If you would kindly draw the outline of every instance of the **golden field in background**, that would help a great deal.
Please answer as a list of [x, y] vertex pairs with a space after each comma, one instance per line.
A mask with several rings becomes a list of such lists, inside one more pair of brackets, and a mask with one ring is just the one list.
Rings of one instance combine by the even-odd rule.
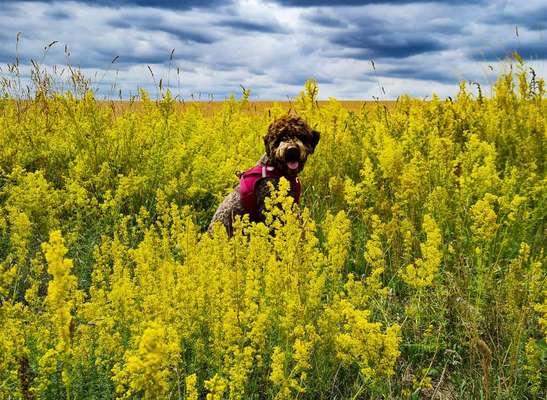
[[[250, 100], [241, 110], [253, 114], [257, 114], [265, 112], [274, 108], [279, 108], [285, 111], [295, 108], [295, 102], [285, 101], [258, 101]], [[179, 111], [183, 112], [192, 108], [196, 108], [205, 114], [210, 115], [216, 112], [221, 111], [225, 103], [224, 101], [183, 101], [177, 100], [175, 108]], [[360, 112], [364, 110], [370, 111], [374, 109], [379, 105], [391, 109], [396, 106], [397, 101], [370, 101], [336, 100], [342, 107], [349, 111], [356, 112]], [[130, 101], [100, 101], [101, 105], [111, 107], [116, 114], [122, 113], [128, 110], [137, 110], [143, 105], [138, 101]], [[329, 101], [317, 101], [317, 108], [327, 107]]]

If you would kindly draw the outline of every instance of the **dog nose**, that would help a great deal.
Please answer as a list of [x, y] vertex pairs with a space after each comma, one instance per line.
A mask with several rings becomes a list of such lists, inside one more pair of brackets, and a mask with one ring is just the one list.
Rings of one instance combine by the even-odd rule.
[[288, 161], [298, 161], [300, 157], [300, 153], [298, 148], [296, 147], [292, 147], [288, 149], [287, 148], [287, 152], [286, 157]]

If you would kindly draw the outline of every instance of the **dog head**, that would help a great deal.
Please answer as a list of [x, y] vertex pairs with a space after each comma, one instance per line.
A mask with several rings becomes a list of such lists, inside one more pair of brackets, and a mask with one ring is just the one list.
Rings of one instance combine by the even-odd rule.
[[267, 135], [264, 138], [266, 153], [271, 163], [288, 175], [296, 175], [302, 170], [309, 155], [313, 153], [320, 139], [320, 133], [314, 130], [300, 117], [293, 115], [287, 115], [277, 119], [270, 124]]

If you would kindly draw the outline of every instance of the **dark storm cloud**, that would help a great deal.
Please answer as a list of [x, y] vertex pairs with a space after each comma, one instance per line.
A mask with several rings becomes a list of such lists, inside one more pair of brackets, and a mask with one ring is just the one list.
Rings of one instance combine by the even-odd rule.
[[313, 23], [324, 27], [333, 28], [348, 28], [348, 23], [339, 17], [325, 13], [319, 10], [318, 12], [306, 15], [304, 18], [309, 21]]
[[122, 14], [105, 22], [107, 25], [114, 28], [128, 29], [132, 28], [138, 30], [146, 31], [163, 32], [168, 33], [174, 36], [178, 39], [185, 42], [191, 42], [203, 44], [209, 44], [215, 42], [216, 37], [209, 33], [204, 33], [189, 29], [183, 28], [178, 25], [168, 21], [157, 15], [152, 15], [148, 16], [127, 14]]
[[398, 12], [385, 17], [381, 15], [366, 15], [362, 13], [341, 13], [351, 28], [338, 30], [328, 36], [328, 40], [334, 47], [330, 54], [360, 60], [365, 60], [373, 58], [383, 58], [400, 59], [427, 53], [433, 53], [449, 48], [449, 38], [461, 34], [462, 25], [450, 18], [433, 16], [427, 17], [419, 24], [414, 23], [414, 20], [404, 15], [404, 11], [396, 10]]
[[[232, 3], [232, 0], [211, 0], [207, 1], [199, 0], [25, 0], [25, 2], [34, 3], [59, 3], [57, 4], [76, 1], [74, 2], [96, 6], [106, 6], [116, 8], [131, 6], [147, 7], [180, 10], [186, 10], [194, 8], [209, 8]], [[3, 2], [10, 3], [24, 3], [20, 0], [2, 0]]]
[[125, 67], [136, 64], [143, 64], [143, 65], [168, 63], [170, 58], [169, 50], [165, 49], [154, 49], [142, 54], [137, 54], [133, 52], [121, 50], [122, 51], [116, 53], [97, 50], [94, 53], [89, 63], [84, 60], [77, 64], [83, 67], [93, 67], [97, 65], [105, 65], [112, 64], [114, 58], [118, 57], [115, 62], [116, 67], [119, 65]]
[[476, 61], [498, 61], [511, 58], [514, 52], [516, 52], [526, 61], [547, 59], [547, 45], [543, 42], [534, 42], [532, 43], [516, 43], [513, 45], [508, 45], [501, 47], [490, 48], [486, 47], [477, 49], [470, 52], [471, 58]]
[[512, 25], [526, 28], [530, 30], [539, 31], [547, 29], [547, 5], [542, 5], [537, 8], [528, 9], [524, 10], [520, 9], [502, 10], [500, 12], [488, 15], [483, 21], [485, 23], [498, 25], [503, 24]]
[[360, 31], [339, 34], [332, 37], [332, 43], [354, 51], [339, 53], [351, 58], [367, 60], [373, 58], [393, 58], [398, 59], [441, 50], [447, 47], [438, 40], [427, 35], [419, 36], [413, 33], [377, 32], [370, 34], [366, 28]]
[[57, 21], [62, 20], [66, 20], [70, 18], [70, 14], [62, 10], [57, 9], [55, 10], [46, 10], [43, 14], [45, 18], [55, 20]]
[[237, 20], [227, 20], [221, 21], [215, 24], [216, 26], [223, 27], [228, 27], [240, 31], [244, 31], [266, 33], [288, 33], [288, 30], [277, 24], [267, 24], [247, 21], [243, 19]]

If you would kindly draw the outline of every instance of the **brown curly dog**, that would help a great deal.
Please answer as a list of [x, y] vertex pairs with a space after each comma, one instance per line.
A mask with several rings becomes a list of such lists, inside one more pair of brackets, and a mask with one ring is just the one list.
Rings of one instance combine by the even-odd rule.
[[298, 175], [303, 169], [309, 155], [313, 153], [320, 139], [320, 133], [314, 130], [300, 117], [293, 115], [287, 115], [273, 121], [269, 126], [267, 134], [264, 138], [265, 152], [256, 166], [240, 174], [240, 183], [224, 200], [220, 205], [214, 215], [208, 229], [211, 234], [214, 223], [220, 222], [226, 227], [228, 234], [232, 235], [234, 218], [239, 215], [249, 214], [251, 222], [264, 222], [265, 199], [270, 196], [269, 181], [276, 189], [282, 176], [290, 182], [290, 194], [298, 204], [300, 199], [301, 187]]

